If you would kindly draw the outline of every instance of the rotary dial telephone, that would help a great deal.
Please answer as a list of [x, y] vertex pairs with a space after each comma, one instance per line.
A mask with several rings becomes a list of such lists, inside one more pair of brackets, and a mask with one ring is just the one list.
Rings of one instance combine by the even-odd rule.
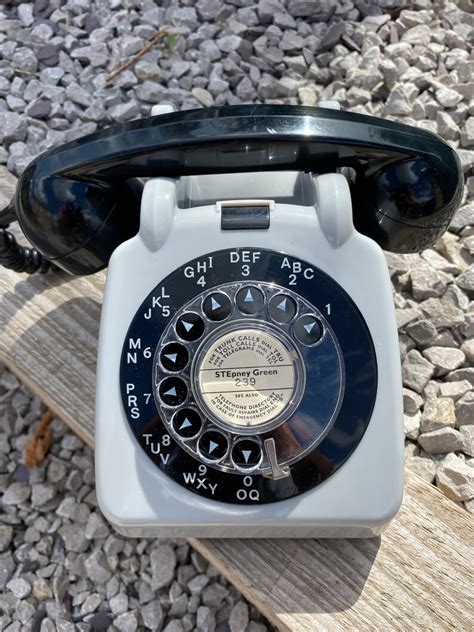
[[446, 229], [461, 199], [462, 178], [456, 153], [436, 135], [395, 123], [329, 108], [250, 105], [179, 112], [158, 105], [150, 118], [112, 127], [42, 155], [23, 172], [14, 201], [3, 217], [17, 220], [35, 248], [21, 249], [2, 231], [3, 262], [17, 269], [45, 270], [50, 262], [74, 274], [89, 274], [109, 265], [100, 331], [96, 409], [97, 493], [102, 511], [124, 535], [363, 537], [378, 534], [396, 513], [402, 498], [403, 444], [400, 361], [390, 282], [382, 249], [411, 253], [431, 245]]

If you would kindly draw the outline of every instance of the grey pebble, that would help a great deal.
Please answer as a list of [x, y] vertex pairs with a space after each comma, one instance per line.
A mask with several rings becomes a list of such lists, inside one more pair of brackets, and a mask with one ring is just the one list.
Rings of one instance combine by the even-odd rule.
[[422, 393], [424, 388], [433, 375], [434, 373], [435, 367], [416, 350], [413, 350], [408, 352], [402, 366], [402, 370], [403, 384], [407, 387], [418, 393]]
[[32, 24], [34, 20], [33, 13], [33, 5], [25, 3], [21, 3], [18, 7], [18, 16], [24, 26], [28, 27]]
[[22, 600], [17, 604], [16, 609], [16, 614], [17, 614], [21, 624], [25, 626], [33, 617], [36, 611], [36, 610], [33, 604], [25, 600]]
[[135, 612], [128, 612], [120, 615], [113, 620], [114, 626], [121, 632], [135, 632], [138, 627], [138, 621], [137, 616]]
[[84, 565], [89, 578], [94, 582], [100, 584], [106, 582], [111, 576], [111, 572], [104, 554], [100, 549], [96, 549], [84, 560]]
[[15, 563], [11, 554], [8, 550], [7, 552], [0, 554], [0, 590], [3, 590], [10, 579], [14, 571], [15, 567]]
[[231, 611], [229, 619], [229, 625], [231, 632], [245, 632], [249, 622], [249, 608], [247, 604], [243, 601], [239, 601], [234, 606]]
[[442, 303], [437, 299], [431, 298], [422, 302], [420, 306], [422, 310], [432, 323], [436, 329], [451, 328], [462, 325], [464, 321], [464, 314], [461, 309], [447, 303]]
[[440, 376], [452, 371], [462, 366], [466, 360], [464, 353], [459, 349], [442, 346], [433, 346], [423, 351], [424, 357], [428, 359], [430, 363], [434, 365], [436, 375]]
[[77, 48], [71, 51], [71, 58], [76, 59], [82, 62], [86, 62], [91, 65], [91, 67], [97, 68], [102, 66], [106, 66], [110, 58], [109, 53], [105, 44], [98, 44], [91, 46], [85, 46]]
[[171, 22], [173, 24], [178, 27], [186, 27], [191, 30], [195, 30], [199, 24], [198, 17], [196, 11], [193, 7], [185, 7], [181, 8], [177, 7], [171, 7], [167, 12], [167, 17]]
[[40, 628], [40, 632], [56, 632], [56, 627], [54, 622], [50, 619], [46, 617], [46, 618], [42, 619]]
[[218, 583], [212, 583], [204, 588], [201, 598], [204, 605], [211, 607], [219, 608], [223, 602], [229, 594], [229, 590], [220, 584]]
[[[69, 621], [63, 619], [59, 619], [55, 621], [56, 627], [56, 632], [75, 632], [76, 628], [74, 624]], [[106, 629], [105, 627], [104, 630]]]
[[85, 90], [77, 83], [72, 83], [67, 86], [66, 91], [66, 95], [69, 100], [82, 106], [87, 107], [89, 106], [91, 101], [91, 97], [89, 93]]
[[474, 458], [474, 425], [462, 425], [459, 429], [462, 439], [463, 444], [462, 451], [467, 455]]
[[454, 454], [448, 454], [437, 470], [436, 475], [436, 484], [448, 497], [457, 502], [470, 499], [474, 497], [474, 468], [469, 466], [463, 459]]
[[150, 103], [158, 103], [163, 100], [166, 92], [164, 88], [159, 84], [152, 81], [145, 80], [145, 81], [140, 83], [135, 89], [135, 93], [138, 98], [143, 101]]
[[442, 397], [448, 397], [452, 398], [455, 402], [461, 398], [472, 389], [472, 385], [466, 380], [459, 380], [461, 381], [448, 382], [439, 384], [439, 391]]
[[60, 571], [53, 577], [52, 582], [52, 589], [55, 600], [59, 603], [63, 602], [63, 600], [67, 592], [69, 585], [69, 577], [65, 572]]
[[[184, 632], [184, 628], [182, 622], [177, 619], [173, 619], [163, 628], [163, 632]], [[203, 632], [204, 632], [205, 628], [201, 628], [197, 627], [196, 629], [199, 630], [203, 629]], [[212, 632], [210, 628], [209, 627], [209, 632]]]
[[0, 553], [4, 552], [9, 546], [13, 538], [14, 532], [12, 526], [0, 524]]
[[331, 49], [338, 43], [342, 36], [345, 32], [345, 25], [342, 21], [334, 24], [329, 27], [324, 36], [319, 47], [319, 51]]
[[442, 398], [428, 399], [425, 404], [421, 418], [421, 432], [423, 433], [447, 426], [454, 428], [456, 424], [456, 418], [454, 402], [451, 398], [446, 397]]
[[469, 292], [470, 293], [474, 293], [474, 264], [471, 264], [467, 270], [457, 277], [456, 284], [461, 288]]
[[196, 617], [196, 629], [200, 632], [214, 632], [216, 624], [215, 617], [212, 609], [206, 606], [199, 606], [197, 610]]
[[404, 415], [404, 429], [405, 435], [407, 439], [415, 440], [419, 437], [420, 433], [420, 424], [421, 414], [419, 411], [412, 415]]
[[12, 58], [12, 65], [13, 69], [21, 72], [27, 74], [32, 74], [36, 72], [38, 64], [37, 58], [33, 51], [27, 48], [21, 48], [17, 49]]
[[191, 579], [188, 583], [188, 588], [191, 594], [197, 594], [201, 593], [204, 588], [206, 587], [209, 582], [209, 577], [206, 575], [198, 575]]
[[60, 59], [58, 47], [54, 45], [50, 44], [46, 44], [37, 50], [36, 55], [37, 59], [44, 65], [51, 67], [56, 67], [59, 63]]
[[474, 367], [468, 366], [450, 372], [444, 377], [448, 381], [461, 381], [465, 380], [470, 382], [474, 388]]
[[10, 590], [17, 599], [24, 599], [30, 595], [32, 588], [29, 582], [27, 582], [24, 578], [20, 578], [12, 579], [8, 582], [6, 586], [8, 590]]
[[59, 483], [66, 477], [67, 469], [66, 465], [60, 461], [52, 458], [48, 464], [47, 471], [47, 478], [50, 483], [55, 484]]
[[141, 615], [143, 619], [143, 622], [146, 627], [152, 630], [158, 630], [161, 626], [164, 619], [164, 614], [160, 602], [156, 599], [144, 605], [141, 609]]
[[445, 280], [438, 271], [434, 270], [431, 266], [421, 261], [417, 266], [412, 269], [410, 273], [412, 284], [412, 292], [415, 300], [420, 301], [433, 297], [439, 297], [443, 295], [446, 289], [447, 279]]
[[455, 122], [450, 114], [446, 112], [439, 111], [436, 116], [437, 131], [444, 139], [449, 140], [455, 140], [459, 137], [460, 133], [459, 126]]
[[416, 455], [405, 458], [405, 466], [416, 473], [419, 477], [420, 476], [429, 483], [433, 483], [435, 478], [436, 469], [436, 465], [434, 461], [429, 456], [425, 456]]
[[22, 482], [13, 482], [6, 489], [2, 500], [3, 504], [8, 505], [17, 505], [23, 503], [27, 501], [31, 494], [31, 490], [30, 486], [26, 483]]
[[203, 88], [196, 87], [192, 89], [192, 94], [196, 99], [199, 103], [205, 107], [209, 107], [214, 104], [214, 100], [212, 96], [208, 91]]
[[[461, 137], [460, 141], [462, 147], [472, 147], [474, 144], [474, 116], [470, 116], [466, 121], [464, 125], [461, 129]], [[470, 91], [471, 95], [474, 94], [474, 85], [471, 84]]]
[[168, 544], [163, 544], [152, 550], [150, 554], [150, 561], [152, 576], [152, 581], [151, 586], [154, 591], [165, 586], [171, 582], [174, 576], [174, 571], [177, 561], [174, 549]]
[[51, 501], [55, 497], [57, 493], [57, 489], [52, 485], [48, 483], [38, 483], [33, 485], [32, 486], [32, 505], [35, 507], [41, 507]]
[[0, 112], [0, 142], [7, 144], [18, 141], [23, 141], [25, 138], [27, 129], [26, 118], [21, 114], [13, 112]]
[[[466, 227], [474, 225], [474, 202], [460, 207], [455, 214], [450, 224], [450, 230], [459, 231]], [[463, 153], [458, 152], [459, 156]], [[474, 150], [472, 153], [474, 158]], [[473, 167], [474, 165], [474, 160], [473, 161]]]
[[188, 606], [188, 595], [184, 593], [173, 600], [169, 612], [169, 616], [181, 618], [186, 614]]
[[420, 434], [418, 438], [418, 442], [425, 452], [429, 454], [445, 454], [457, 451], [462, 450], [463, 444], [462, 436], [459, 431], [449, 427], [444, 427], [432, 431]]
[[120, 592], [109, 600], [109, 606], [111, 611], [114, 616], [127, 612], [128, 608], [128, 596], [124, 593]]
[[59, 529], [59, 533], [63, 540], [66, 548], [66, 550], [80, 553], [86, 551], [88, 547], [88, 541], [85, 535], [83, 526], [76, 524], [65, 524]]
[[98, 513], [94, 512], [89, 515], [85, 529], [85, 537], [89, 539], [101, 539], [105, 538], [109, 535], [110, 531], [108, 526], [102, 517]]
[[456, 91], [449, 88], [443, 87], [439, 87], [435, 92], [435, 96], [437, 100], [442, 106], [447, 108], [451, 108], [457, 105], [461, 101], [463, 97]]
[[86, 615], [95, 612], [102, 602], [103, 599], [102, 596], [96, 593], [87, 596], [87, 597], [81, 606], [81, 614]]
[[414, 321], [406, 324], [405, 330], [416, 343], [422, 346], [428, 345], [435, 340], [437, 333], [436, 329], [430, 320], [424, 319]]

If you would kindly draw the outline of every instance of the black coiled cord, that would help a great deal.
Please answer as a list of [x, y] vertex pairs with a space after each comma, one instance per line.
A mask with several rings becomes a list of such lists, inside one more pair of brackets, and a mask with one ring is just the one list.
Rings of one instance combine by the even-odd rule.
[[0, 212], [0, 265], [17, 272], [36, 273], [46, 273], [51, 268], [51, 262], [44, 257], [36, 248], [30, 247], [25, 247], [17, 243], [15, 236], [7, 229], [10, 223], [16, 220], [16, 214], [15, 210], [14, 199]]
[[14, 235], [3, 227], [0, 230], [0, 264], [17, 272], [35, 273], [37, 272], [44, 273], [48, 271], [52, 263], [44, 257], [39, 251], [34, 248], [25, 247], [18, 244]]

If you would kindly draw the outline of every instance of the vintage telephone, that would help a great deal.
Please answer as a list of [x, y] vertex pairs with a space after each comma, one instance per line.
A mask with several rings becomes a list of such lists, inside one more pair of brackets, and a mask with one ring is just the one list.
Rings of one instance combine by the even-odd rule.
[[[109, 266], [100, 332], [96, 410], [97, 491], [101, 509], [119, 531], [128, 535], [293, 537], [370, 536], [379, 533], [397, 511], [402, 497], [403, 434], [399, 351], [389, 277], [381, 248], [406, 254], [428, 247], [445, 231], [462, 197], [462, 177], [456, 153], [437, 136], [405, 125], [325, 107], [316, 108], [276, 105], [246, 105], [177, 112], [159, 105], [151, 118], [115, 126], [40, 155], [22, 174], [13, 203], [0, 216], [0, 261], [16, 270], [45, 271], [49, 262], [73, 274], [88, 274]], [[19, 247], [6, 228], [16, 218], [34, 249]]]

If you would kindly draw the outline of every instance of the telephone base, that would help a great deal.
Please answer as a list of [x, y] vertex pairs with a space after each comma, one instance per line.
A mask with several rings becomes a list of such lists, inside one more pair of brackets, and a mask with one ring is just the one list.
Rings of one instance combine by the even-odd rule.
[[[143, 192], [140, 233], [114, 251], [109, 267], [100, 331], [96, 415], [96, 464], [98, 500], [103, 513], [120, 533], [134, 537], [375, 537], [389, 524], [401, 504], [403, 485], [403, 423], [399, 351], [389, 275], [383, 253], [377, 244], [354, 230], [348, 184], [342, 174], [311, 175], [285, 172], [278, 174], [241, 174], [221, 187], [218, 201], [208, 199], [219, 176], [149, 180]], [[268, 229], [226, 229], [221, 222], [222, 209], [229, 204], [237, 210], [251, 203], [265, 203], [270, 218]]]

